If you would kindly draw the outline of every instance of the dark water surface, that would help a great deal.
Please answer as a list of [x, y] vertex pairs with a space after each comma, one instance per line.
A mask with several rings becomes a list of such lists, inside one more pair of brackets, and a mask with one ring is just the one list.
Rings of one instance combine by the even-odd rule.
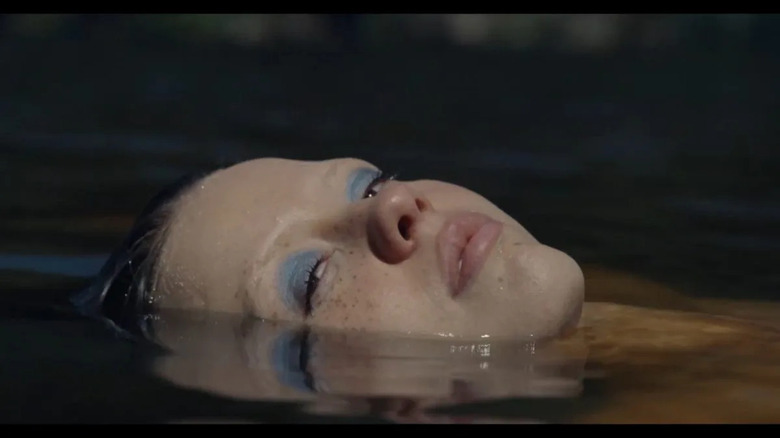
[[[140, 45], [38, 41], [0, 41], [0, 194], [0, 285], [2, 289], [0, 422], [152, 422], [185, 421], [318, 422], [408, 421], [627, 422], [780, 422], [780, 380], [777, 329], [780, 325], [780, 155], [779, 142], [780, 62], [775, 58], [733, 53], [650, 53], [597, 56], [462, 50], [391, 50], [363, 53], [252, 50], [226, 46]], [[102, 327], [49, 309], [69, 291], [82, 287], [121, 238], [144, 203], [156, 190], [183, 173], [266, 155], [313, 159], [349, 156], [365, 158], [406, 178], [435, 178], [459, 183], [487, 196], [526, 226], [539, 240], [572, 254], [585, 268], [588, 298], [641, 307], [587, 307], [582, 330], [572, 338], [553, 345], [413, 339], [353, 333], [314, 332], [260, 322], [234, 321], [223, 315], [177, 315], [159, 322], [163, 348], [118, 339]]]

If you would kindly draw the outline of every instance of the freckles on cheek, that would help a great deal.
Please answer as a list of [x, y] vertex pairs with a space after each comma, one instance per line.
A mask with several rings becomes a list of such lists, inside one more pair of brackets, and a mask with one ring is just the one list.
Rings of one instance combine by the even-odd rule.
[[330, 326], [345, 328], [355, 328], [366, 329], [374, 327], [378, 321], [377, 314], [379, 310], [377, 291], [378, 284], [373, 277], [361, 269], [361, 265], [357, 265], [354, 269], [342, 269], [338, 276], [334, 276], [333, 288], [327, 296], [323, 296], [315, 314], [317, 322]]

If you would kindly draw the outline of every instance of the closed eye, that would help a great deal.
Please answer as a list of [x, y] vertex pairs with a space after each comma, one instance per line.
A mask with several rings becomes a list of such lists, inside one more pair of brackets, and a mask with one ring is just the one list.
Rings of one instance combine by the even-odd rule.
[[309, 317], [313, 311], [312, 306], [312, 298], [317, 289], [321, 279], [327, 266], [328, 258], [325, 256], [320, 256], [308, 271], [306, 281], [306, 289], [304, 303], [303, 301], [304, 316]]
[[[321, 251], [307, 250], [290, 255], [280, 266], [278, 283], [282, 300], [289, 309], [306, 317], [310, 316], [314, 310], [313, 300], [328, 265], [329, 256]], [[376, 196], [384, 183], [395, 178], [396, 174], [388, 174], [377, 169], [365, 167], [353, 170], [347, 180], [346, 188], [348, 201], [353, 202]]]
[[[324, 269], [323, 262], [324, 257], [321, 251], [309, 250], [292, 254], [281, 264], [279, 272], [279, 290], [282, 300], [289, 309], [305, 316], [311, 313], [311, 297], [315, 292]], [[311, 280], [317, 274], [316, 281]]]

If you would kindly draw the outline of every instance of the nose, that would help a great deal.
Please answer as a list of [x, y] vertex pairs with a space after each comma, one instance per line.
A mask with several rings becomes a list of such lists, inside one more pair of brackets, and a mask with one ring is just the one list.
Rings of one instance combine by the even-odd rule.
[[420, 193], [416, 191], [407, 183], [396, 181], [387, 181], [375, 197], [374, 204], [369, 213], [367, 224], [367, 235], [370, 248], [379, 259], [390, 264], [397, 264], [407, 259], [415, 250], [417, 243], [417, 239], [415, 235], [415, 227], [424, 212], [431, 209], [431, 203]]

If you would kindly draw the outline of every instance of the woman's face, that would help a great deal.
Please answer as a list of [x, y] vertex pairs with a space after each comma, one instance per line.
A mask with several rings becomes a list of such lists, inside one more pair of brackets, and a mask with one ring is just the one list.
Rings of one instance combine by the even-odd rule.
[[580, 315], [584, 285], [581, 268], [568, 255], [538, 242], [527, 230], [485, 198], [465, 188], [438, 181], [400, 181], [383, 179], [375, 166], [357, 159], [335, 159], [316, 163], [279, 159], [257, 159], [215, 172], [196, 185], [177, 202], [162, 250], [154, 302], [162, 308], [183, 308], [245, 313], [264, 318], [298, 321], [320, 326], [474, 338], [489, 336], [520, 338], [555, 336], [577, 324]]

